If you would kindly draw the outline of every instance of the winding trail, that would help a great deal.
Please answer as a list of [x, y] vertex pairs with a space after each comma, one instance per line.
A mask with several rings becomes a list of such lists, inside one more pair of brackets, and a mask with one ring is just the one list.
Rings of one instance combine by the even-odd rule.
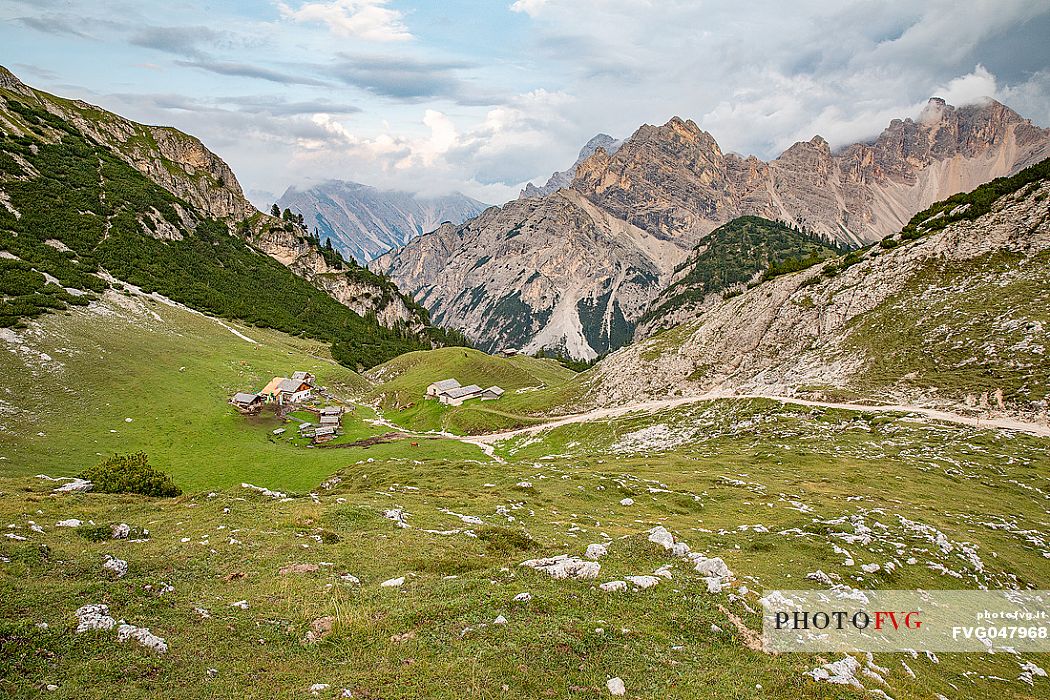
[[716, 393], [702, 395], [650, 401], [596, 409], [587, 412], [559, 417], [544, 423], [504, 432], [458, 438], [463, 441], [480, 446], [489, 446], [506, 439], [571, 424], [614, 418], [637, 412], [652, 412], [694, 403], [724, 399], [766, 399], [788, 404], [868, 412], [916, 414], [929, 419], [980, 428], [1018, 431], [1044, 437], [1050, 437], [1050, 425], [1043, 423], [1032, 423], [1005, 417], [981, 417], [967, 416], [942, 410], [910, 405], [878, 405], [826, 402], [771, 395]]

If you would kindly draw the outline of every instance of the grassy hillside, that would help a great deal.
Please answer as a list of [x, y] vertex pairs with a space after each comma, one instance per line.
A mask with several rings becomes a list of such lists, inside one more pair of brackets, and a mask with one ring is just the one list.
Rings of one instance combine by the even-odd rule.
[[[403, 330], [391, 330], [358, 315], [231, 233], [226, 222], [212, 220], [138, 172], [107, 148], [88, 140], [70, 125], [15, 93], [0, 90], [0, 113], [19, 130], [0, 133], [0, 323], [7, 328], [51, 310], [85, 304], [109, 285], [97, 276], [104, 270], [121, 280], [164, 295], [204, 312], [333, 343], [334, 356], [349, 367], [371, 366], [407, 351], [431, 346], [429, 342]], [[339, 274], [373, 275], [369, 271], [350, 266]]]
[[825, 259], [846, 253], [850, 249], [845, 245], [828, 241], [808, 232], [800, 231], [781, 223], [754, 216], [742, 216], [713, 230], [675, 270], [677, 280], [665, 289], [639, 321], [642, 326], [654, 322], [659, 326], [659, 320], [685, 306], [699, 304], [707, 295], [717, 292], [736, 293], [761, 274], [767, 279], [813, 265]]
[[[526, 356], [500, 357], [465, 348], [444, 348], [430, 351], [409, 353], [373, 369], [366, 375], [379, 384], [365, 395], [368, 401], [381, 407], [388, 418], [400, 425], [417, 430], [445, 430], [458, 433], [481, 433], [533, 423], [539, 419], [528, 416], [544, 409], [550, 401], [551, 395], [566, 387], [576, 385], [579, 376], [553, 359], [539, 359]], [[476, 384], [483, 387], [498, 385], [508, 392], [500, 400], [487, 402], [471, 401], [459, 407], [444, 406], [436, 401], [423, 399], [428, 384], [448, 378], [455, 378], [463, 385]]]
[[1002, 391], [1004, 402], [1016, 406], [1033, 406], [1050, 396], [1050, 365], [1045, 356], [1046, 328], [1050, 328], [1050, 253], [1045, 251], [1031, 257], [1004, 251], [959, 264], [933, 259], [912, 277], [900, 292], [851, 323], [845, 341], [846, 350], [870, 359], [867, 368], [852, 381], [855, 388], [869, 396], [888, 386], [907, 386], [919, 389], [935, 389], [956, 400], [970, 399], [995, 403], [995, 391]]
[[[21, 540], [0, 538], [0, 694], [13, 698], [37, 697], [48, 683], [56, 697], [186, 698], [309, 697], [315, 683], [320, 697], [337, 697], [345, 688], [358, 698], [607, 698], [606, 679], [621, 677], [631, 698], [860, 698], [869, 692], [816, 681], [802, 674], [841, 654], [765, 654], [748, 648], [747, 635], [758, 629], [758, 597], [772, 588], [826, 587], [804, 576], [819, 569], [855, 587], [903, 588], [1050, 587], [1043, 521], [1049, 443], [1044, 440], [850, 413], [783, 407], [766, 403], [717, 402], [706, 406], [598, 424], [570, 426], [502, 446], [506, 464], [461, 459], [421, 461], [407, 451], [343, 470], [335, 486], [280, 502], [237, 487], [163, 500], [100, 494], [50, 496], [53, 484], [29, 477], [0, 477], [0, 517]], [[942, 654], [938, 656], [877, 653], [859, 683], [899, 700], [945, 697], [996, 700], [1044, 697], [1048, 679], [1021, 680], [1023, 663], [1047, 666], [1041, 655]], [[713, 594], [693, 569], [646, 540], [646, 530], [662, 524], [696, 551], [723, 558], [736, 577], [728, 589]], [[107, 632], [74, 633], [75, 609], [104, 602], [113, 614], [164, 638], [170, 650], [161, 656]], [[518, 565], [526, 559], [563, 553], [580, 555], [589, 543], [609, 543], [596, 581], [556, 580]], [[149, 541], [92, 540], [54, 523], [69, 518], [148, 528]], [[594, 584], [652, 572], [665, 564], [673, 577], [647, 590], [604, 593]], [[119, 581], [101, 567], [104, 554], [127, 560], [129, 573]], [[400, 528], [382, 512], [401, 507], [408, 527]], [[312, 625], [322, 632], [318, 643], [303, 642]], [[381, 588], [380, 582], [404, 576], [401, 588]], [[845, 542], [864, 526], [871, 539]], [[307, 565], [301, 573], [279, 572], [292, 564]], [[883, 566], [875, 573], [860, 570], [870, 562]]]
[[[324, 476], [361, 458], [380, 457], [398, 448], [393, 442], [364, 449], [317, 449], [298, 446], [289, 435], [278, 440], [270, 432], [283, 425], [274, 417], [245, 418], [225, 402], [237, 390], [259, 390], [270, 378], [302, 369], [316, 373], [320, 384], [345, 397], [369, 386], [361, 377], [334, 362], [325, 344], [272, 331], [226, 323], [155, 301], [108, 292], [106, 302], [68, 314], [50, 314], [23, 331], [3, 330], [0, 336], [0, 376], [6, 378], [0, 391], [0, 473], [71, 475], [115, 452], [146, 451], [155, 466], [170, 473], [186, 492], [225, 487], [245, 481], [276, 489], [301, 490], [312, 488]], [[449, 441], [423, 441], [412, 453], [422, 459], [482, 455], [476, 448]], [[345, 420], [348, 440], [390, 431], [361, 421], [369, 413], [361, 407]], [[254, 340], [254, 344], [234, 334], [230, 328]]]

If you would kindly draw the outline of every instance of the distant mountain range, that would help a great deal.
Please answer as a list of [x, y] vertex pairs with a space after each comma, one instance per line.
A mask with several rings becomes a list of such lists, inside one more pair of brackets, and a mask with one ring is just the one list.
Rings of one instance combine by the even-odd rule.
[[278, 200], [278, 206], [301, 214], [312, 232], [315, 228], [321, 240], [331, 240], [336, 250], [364, 264], [380, 255], [405, 244], [415, 237], [438, 228], [444, 222], [458, 224], [481, 213], [489, 206], [459, 193], [428, 198], [405, 192], [379, 190], [374, 187], [353, 182], [332, 180], [303, 190], [291, 187]]
[[[447, 224], [374, 261], [372, 268], [386, 273], [433, 314], [434, 319], [464, 332], [483, 349], [522, 347], [527, 350], [556, 349], [578, 358], [592, 358], [620, 347], [633, 337], [636, 325], [694, 248], [719, 225], [752, 214], [857, 248], [899, 231], [915, 213], [936, 201], [1017, 171], [1050, 156], [1050, 130], [1039, 128], [996, 100], [955, 108], [934, 97], [917, 119], [894, 120], [874, 141], [845, 146], [835, 153], [821, 136], [795, 144], [771, 162], [724, 153], [714, 138], [691, 121], [675, 117], [662, 126], [643, 125], [611, 154], [600, 145], [573, 169], [567, 186], [545, 193], [543, 188], [526, 189], [520, 198], [459, 225]], [[552, 187], [565, 182], [564, 172], [552, 177]]]

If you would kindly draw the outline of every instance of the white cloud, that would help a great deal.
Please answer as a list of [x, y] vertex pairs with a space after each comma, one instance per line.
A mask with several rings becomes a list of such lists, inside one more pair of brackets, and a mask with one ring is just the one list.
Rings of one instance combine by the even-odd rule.
[[327, 2], [308, 2], [294, 9], [282, 1], [277, 4], [282, 17], [298, 22], [309, 23], [323, 23], [337, 36], [361, 38], [368, 41], [385, 42], [406, 41], [414, 38], [403, 21], [404, 14], [399, 11], [387, 8], [388, 0], [331, 0]]
[[982, 65], [978, 64], [972, 72], [949, 81], [947, 85], [934, 90], [934, 94], [943, 98], [950, 104], [958, 106], [978, 102], [986, 98], [997, 98], [999, 91], [996, 78]]
[[523, 13], [533, 17], [537, 16], [542, 9], [546, 4], [548, 0], [517, 0], [511, 5], [509, 9], [514, 12]]

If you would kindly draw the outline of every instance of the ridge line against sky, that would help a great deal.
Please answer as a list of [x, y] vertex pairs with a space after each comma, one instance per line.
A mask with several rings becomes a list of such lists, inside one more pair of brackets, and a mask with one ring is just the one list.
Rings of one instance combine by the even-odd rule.
[[822, 134], [834, 147], [873, 137], [894, 118], [914, 117], [932, 94], [959, 106], [985, 96], [997, 98], [1041, 126], [1050, 123], [1050, 7], [1044, 0], [891, 1], [793, 2], [754, 1], [551, 0], [411, 2], [392, 0], [170, 1], [0, 0], [0, 61], [31, 85], [66, 96], [78, 97], [145, 123], [172, 125], [197, 136], [228, 161], [255, 202], [263, 206], [289, 187], [340, 179], [431, 195], [457, 191], [494, 204], [513, 198], [526, 181], [539, 181], [573, 163], [580, 147], [598, 131], [625, 138], [643, 123], [661, 124], [674, 115], [695, 120], [727, 150], [772, 159], [794, 142]]

